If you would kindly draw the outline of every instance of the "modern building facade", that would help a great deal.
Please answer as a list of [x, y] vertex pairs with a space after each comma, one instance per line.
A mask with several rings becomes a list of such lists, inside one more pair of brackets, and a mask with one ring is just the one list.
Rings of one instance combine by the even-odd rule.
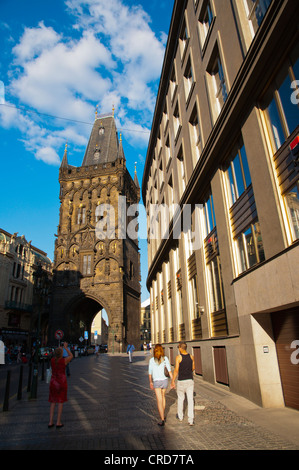
[[178, 341], [185, 340], [195, 357], [196, 373], [206, 381], [224, 386], [264, 407], [288, 406], [299, 409], [299, 166], [298, 158], [299, 90], [299, 44], [297, 23], [299, 4], [290, 0], [175, 0], [143, 178], [142, 193], [148, 220], [148, 255], [149, 269], [147, 283], [150, 293], [152, 342], [162, 342], [173, 363]]
[[66, 340], [75, 343], [82, 337], [90, 342], [92, 322], [97, 313], [104, 309], [108, 315], [109, 329], [108, 347], [111, 352], [115, 340], [121, 351], [125, 350], [127, 343], [131, 341], [138, 345], [140, 332], [139, 326], [140, 312], [140, 264], [138, 240], [128, 236], [126, 228], [132, 219], [128, 207], [139, 202], [140, 190], [136, 173], [133, 179], [128, 172], [121, 139], [119, 139], [113, 113], [105, 115], [96, 115], [94, 123], [81, 167], [72, 166], [68, 162], [67, 147], [62, 161], [59, 174], [61, 204], [58, 230], [56, 236], [54, 262], [53, 299], [51, 309], [49, 342], [55, 343], [55, 331], [61, 330]]
[[[4, 230], [0, 229], [0, 335], [5, 344], [20, 345], [25, 344], [30, 347], [37, 333], [38, 316], [36, 306], [36, 301], [34, 289], [34, 275], [39, 265], [41, 266], [47, 277], [51, 280], [52, 272], [52, 263], [45, 252], [32, 245], [32, 243], [27, 241], [24, 235], [20, 236], [17, 233], [11, 234]], [[49, 315], [50, 289], [44, 296], [41, 314], [41, 338], [42, 344], [47, 342], [48, 323]]]

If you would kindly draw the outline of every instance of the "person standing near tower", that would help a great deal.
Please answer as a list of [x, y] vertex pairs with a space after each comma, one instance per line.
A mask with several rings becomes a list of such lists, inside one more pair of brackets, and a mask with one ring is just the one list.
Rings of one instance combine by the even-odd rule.
[[127, 348], [127, 354], [129, 354], [129, 362], [132, 363], [132, 359], [133, 353], [135, 349], [134, 345], [130, 342]]

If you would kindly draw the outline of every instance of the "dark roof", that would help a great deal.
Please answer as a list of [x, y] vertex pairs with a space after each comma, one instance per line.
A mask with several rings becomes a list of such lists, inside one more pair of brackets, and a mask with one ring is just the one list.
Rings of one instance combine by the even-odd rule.
[[120, 156], [124, 157], [122, 147], [119, 143], [115, 121], [113, 115], [99, 115], [95, 120], [83, 161], [82, 166], [88, 166], [111, 162], [113, 162]]

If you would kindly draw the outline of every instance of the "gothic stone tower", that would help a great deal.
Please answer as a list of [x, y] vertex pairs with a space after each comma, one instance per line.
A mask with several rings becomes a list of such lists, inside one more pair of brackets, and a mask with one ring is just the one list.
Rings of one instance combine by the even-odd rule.
[[68, 165], [67, 148], [62, 161], [59, 174], [61, 207], [57, 238], [55, 242], [54, 277], [53, 298], [49, 326], [49, 342], [55, 343], [54, 334], [57, 329], [63, 330], [66, 341], [78, 343], [84, 331], [88, 331], [89, 335], [93, 318], [102, 309], [106, 310], [109, 322], [109, 335], [108, 346], [110, 351], [120, 352], [125, 350], [128, 342], [133, 342], [136, 348], [140, 341], [140, 259], [137, 237], [127, 237], [125, 226], [133, 219], [128, 220], [127, 208], [139, 202], [140, 190], [136, 173], [133, 181], [127, 169], [121, 139], [119, 140], [113, 114], [96, 116], [81, 168]]

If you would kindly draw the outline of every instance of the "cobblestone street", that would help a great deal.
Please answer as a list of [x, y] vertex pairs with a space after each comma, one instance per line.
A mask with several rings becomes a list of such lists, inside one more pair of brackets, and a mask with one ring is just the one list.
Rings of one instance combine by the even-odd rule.
[[[154, 394], [149, 388], [147, 371], [149, 356], [136, 352], [133, 364], [129, 364], [127, 355], [109, 355], [103, 354], [98, 357], [92, 356], [75, 359], [71, 364], [71, 375], [68, 379], [69, 389], [68, 394], [69, 400], [64, 406], [62, 419], [65, 425], [61, 430], [48, 429], [49, 410], [48, 395], [48, 385], [44, 381], [38, 383], [38, 398], [33, 400], [24, 396], [21, 401], [11, 400], [9, 411], [0, 413], [0, 450], [67, 450], [71, 449], [78, 450], [148, 451], [219, 450], [298, 450], [299, 413], [292, 410], [277, 410], [278, 418], [273, 418], [281, 430], [279, 434], [264, 417], [268, 412], [247, 401], [247, 415], [250, 411], [261, 423], [249, 419], [244, 412], [238, 412], [225, 405], [225, 400], [231, 403], [244, 402], [243, 398], [232, 395], [229, 391], [204, 383], [201, 378], [195, 377], [195, 426], [189, 427], [186, 418], [181, 424], [176, 418], [176, 392], [170, 389], [167, 394], [167, 422], [164, 428], [157, 427], [158, 415]], [[291, 431], [285, 436], [279, 422], [279, 416], [283, 412], [282, 421], [287, 413], [297, 435], [290, 440]]]

